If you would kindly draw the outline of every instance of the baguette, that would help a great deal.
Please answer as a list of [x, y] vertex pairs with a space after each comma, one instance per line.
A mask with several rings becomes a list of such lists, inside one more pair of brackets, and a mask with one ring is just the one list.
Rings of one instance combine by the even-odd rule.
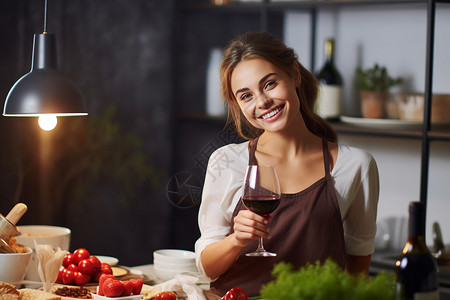
[[19, 300], [61, 300], [60, 296], [55, 295], [39, 290], [25, 288], [19, 290], [20, 293]]

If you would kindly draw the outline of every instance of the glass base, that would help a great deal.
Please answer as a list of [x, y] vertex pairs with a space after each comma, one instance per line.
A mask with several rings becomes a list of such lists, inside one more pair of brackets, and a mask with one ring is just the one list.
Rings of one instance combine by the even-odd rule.
[[264, 251], [256, 251], [254, 252], [244, 254], [247, 256], [254, 257], [275, 257], [278, 255], [275, 253]]

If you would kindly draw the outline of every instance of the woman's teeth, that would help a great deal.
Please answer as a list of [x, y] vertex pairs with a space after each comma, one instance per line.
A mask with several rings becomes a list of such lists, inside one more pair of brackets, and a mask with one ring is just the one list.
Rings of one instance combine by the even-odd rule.
[[263, 119], [267, 119], [273, 116], [278, 113], [281, 109], [282, 108], [278, 107], [277, 108], [270, 112], [262, 116]]

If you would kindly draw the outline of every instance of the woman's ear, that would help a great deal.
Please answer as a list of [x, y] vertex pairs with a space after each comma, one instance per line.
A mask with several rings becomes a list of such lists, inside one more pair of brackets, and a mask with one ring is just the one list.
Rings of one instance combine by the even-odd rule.
[[301, 74], [299, 64], [296, 60], [293, 64], [294, 76], [295, 82], [295, 86], [298, 87], [300, 86], [301, 82]]

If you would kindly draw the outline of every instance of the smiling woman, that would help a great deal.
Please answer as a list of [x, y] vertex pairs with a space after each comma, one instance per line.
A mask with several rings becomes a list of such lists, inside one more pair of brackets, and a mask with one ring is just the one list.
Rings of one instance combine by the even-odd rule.
[[[200, 239], [196, 242], [196, 259], [198, 269], [213, 280], [211, 286], [220, 296], [233, 287], [240, 286], [250, 296], [259, 295], [261, 286], [273, 279], [271, 274], [274, 264], [282, 261], [290, 263], [297, 268], [316, 261], [323, 262], [330, 257], [341, 269], [347, 269], [351, 274], [363, 273], [367, 274], [374, 243], [378, 197], [378, 171], [373, 157], [367, 152], [337, 143], [336, 134], [328, 124], [313, 112], [317, 94], [317, 82], [314, 76], [300, 64], [294, 51], [282, 42], [267, 33], [253, 32], [238, 37], [229, 44], [221, 64], [222, 95], [226, 100], [238, 133], [249, 141], [239, 144], [230, 144], [218, 149], [210, 156], [199, 214]], [[282, 194], [279, 206], [270, 216], [262, 216], [246, 209], [241, 200], [244, 174], [247, 165], [274, 165], [278, 175]], [[255, 258], [245, 256], [249, 251], [253, 251], [260, 236], [265, 239], [265, 246], [278, 255], [271, 258]]]

